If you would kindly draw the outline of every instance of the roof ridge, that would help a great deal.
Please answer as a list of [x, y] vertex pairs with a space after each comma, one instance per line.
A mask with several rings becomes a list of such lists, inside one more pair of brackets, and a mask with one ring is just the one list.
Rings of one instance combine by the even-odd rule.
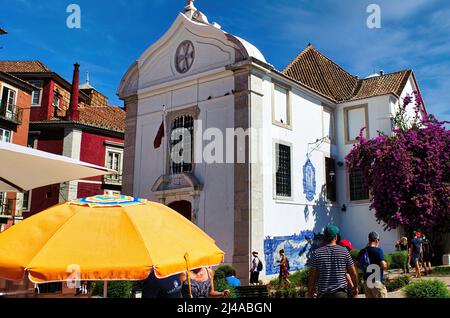
[[282, 73], [285, 73], [285, 71], [298, 61], [300, 58], [301, 57], [305, 54], [310, 50], [313, 49], [313, 45], [310, 43], [308, 43], [307, 47], [300, 52], [282, 71]]
[[362, 81], [371, 80], [375, 80], [380, 78], [381, 77], [391, 76], [396, 74], [403, 73], [411, 72], [414, 70], [410, 69], [406, 69], [402, 70], [390, 73], [385, 73], [385, 74], [374, 77], [359, 79]]
[[320, 55], [336, 66], [343, 71], [349, 75], [353, 77], [355, 77], [356, 76], [352, 74], [346, 70], [338, 64], [331, 59], [315, 48], [311, 45], [312, 50]]

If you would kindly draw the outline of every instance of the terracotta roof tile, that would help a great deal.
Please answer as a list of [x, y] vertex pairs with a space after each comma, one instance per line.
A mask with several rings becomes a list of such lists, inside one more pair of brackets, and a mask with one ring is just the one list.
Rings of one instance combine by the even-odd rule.
[[312, 45], [308, 45], [308, 47], [299, 54], [282, 72], [292, 78], [332, 99], [338, 101], [344, 100], [353, 93], [358, 81], [354, 76], [347, 72], [335, 63], [318, 51], [312, 46]]
[[52, 72], [49, 68], [39, 61], [0, 61], [0, 71], [2, 71], [10, 73], [43, 73]]
[[[125, 129], [125, 124], [126, 112], [122, 108], [115, 106], [89, 106], [87, 107], [80, 107], [79, 109], [80, 117], [79, 121], [75, 121], [78, 123], [83, 124], [88, 126], [100, 128], [117, 132], [124, 133]], [[67, 122], [73, 123], [73, 121], [69, 121], [64, 117], [52, 117], [48, 120], [37, 122], [31, 122], [34, 124], [40, 124], [53, 123], [57, 124], [58, 122], [69, 123]]]
[[360, 80], [348, 72], [314, 48], [312, 45], [308, 45], [282, 72], [289, 77], [297, 81], [303, 85], [337, 102], [343, 102], [390, 94], [400, 95], [406, 84], [412, 72], [411, 70], [403, 71]]
[[398, 72], [360, 80], [351, 100], [357, 100], [377, 96], [392, 94], [399, 96], [401, 95], [403, 89], [412, 73], [411, 69]]
[[105, 107], [85, 107], [79, 108], [80, 116], [80, 122], [88, 125], [106, 129], [121, 132], [125, 132], [125, 122], [126, 112], [122, 108], [115, 106], [107, 106]]

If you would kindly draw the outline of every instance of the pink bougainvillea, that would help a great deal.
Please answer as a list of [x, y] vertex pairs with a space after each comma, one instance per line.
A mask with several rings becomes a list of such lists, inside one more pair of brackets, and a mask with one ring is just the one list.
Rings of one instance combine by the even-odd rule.
[[428, 116], [423, 112], [422, 101], [419, 94], [415, 94], [415, 117], [409, 120], [406, 115], [406, 107], [414, 101], [414, 97], [407, 96], [395, 117], [393, 134], [389, 136], [382, 134], [376, 138], [368, 140], [364, 138], [362, 129], [358, 142], [346, 158], [347, 165], [350, 169], [357, 168], [361, 169], [371, 194], [371, 209], [375, 211], [377, 220], [384, 223], [387, 229], [394, 229], [400, 226], [404, 226], [409, 229], [419, 229], [427, 231], [438, 230], [448, 231], [450, 224], [450, 133], [445, 127], [446, 122], [439, 122], [432, 115]]

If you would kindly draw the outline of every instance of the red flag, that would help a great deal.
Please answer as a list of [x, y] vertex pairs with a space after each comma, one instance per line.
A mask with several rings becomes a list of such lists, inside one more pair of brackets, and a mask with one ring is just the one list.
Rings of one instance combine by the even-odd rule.
[[164, 122], [163, 120], [154, 141], [154, 149], [159, 149], [162, 143], [162, 140], [165, 136]]

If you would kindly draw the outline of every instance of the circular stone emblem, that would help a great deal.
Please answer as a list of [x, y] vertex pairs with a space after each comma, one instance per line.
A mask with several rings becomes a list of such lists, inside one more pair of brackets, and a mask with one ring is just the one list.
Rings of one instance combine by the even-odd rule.
[[175, 58], [175, 62], [176, 68], [179, 73], [186, 73], [191, 68], [194, 61], [195, 55], [195, 51], [193, 43], [191, 41], [185, 40], [187, 41], [182, 42], [177, 49]]

